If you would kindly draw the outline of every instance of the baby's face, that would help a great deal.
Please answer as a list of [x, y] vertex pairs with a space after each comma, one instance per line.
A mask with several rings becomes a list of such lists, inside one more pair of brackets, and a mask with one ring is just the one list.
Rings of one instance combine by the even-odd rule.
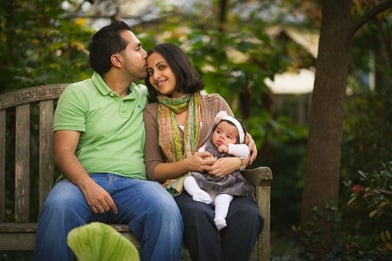
[[212, 138], [212, 142], [214, 145], [218, 147], [222, 145], [235, 144], [237, 143], [238, 137], [239, 134], [237, 129], [234, 125], [230, 123], [225, 121], [221, 121], [216, 127], [213, 133]]

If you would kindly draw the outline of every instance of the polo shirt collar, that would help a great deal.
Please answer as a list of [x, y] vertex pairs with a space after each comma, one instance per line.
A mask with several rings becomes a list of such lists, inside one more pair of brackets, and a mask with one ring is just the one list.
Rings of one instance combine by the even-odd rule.
[[[102, 77], [96, 72], [93, 72], [93, 74], [91, 78], [94, 84], [98, 90], [103, 96], [108, 95], [113, 92], [107, 85], [104, 81]], [[132, 87], [137, 85], [133, 82], [129, 85], [128, 90], [129, 88], [129, 94], [132, 93]]]

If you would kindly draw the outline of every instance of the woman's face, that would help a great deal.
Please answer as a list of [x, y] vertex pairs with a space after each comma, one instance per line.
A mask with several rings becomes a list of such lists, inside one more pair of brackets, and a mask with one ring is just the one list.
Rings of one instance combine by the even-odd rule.
[[154, 52], [148, 56], [147, 61], [147, 72], [149, 79], [150, 84], [153, 86], [156, 91], [163, 95], [176, 98], [182, 96], [177, 92], [175, 91], [176, 83], [176, 78], [173, 72], [168, 63], [160, 53]]

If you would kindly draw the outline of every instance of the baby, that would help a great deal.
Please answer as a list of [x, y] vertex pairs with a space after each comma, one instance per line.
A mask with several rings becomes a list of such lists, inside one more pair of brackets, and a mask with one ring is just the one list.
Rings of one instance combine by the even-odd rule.
[[[230, 204], [234, 196], [246, 196], [253, 197], [254, 191], [253, 187], [242, 175], [238, 169], [232, 173], [221, 178], [217, 178], [206, 173], [193, 172], [184, 179], [184, 189], [192, 196], [193, 200], [209, 204], [211, 203], [215, 205], [215, 214], [214, 221], [218, 230], [220, 230], [226, 227], [226, 218]], [[249, 150], [248, 146], [244, 144], [246, 133], [244, 126], [235, 118], [227, 115], [226, 111], [220, 111], [215, 118], [215, 125], [211, 133], [210, 139], [197, 151], [207, 151], [217, 158], [232, 156], [239, 157], [241, 161], [249, 156]]]

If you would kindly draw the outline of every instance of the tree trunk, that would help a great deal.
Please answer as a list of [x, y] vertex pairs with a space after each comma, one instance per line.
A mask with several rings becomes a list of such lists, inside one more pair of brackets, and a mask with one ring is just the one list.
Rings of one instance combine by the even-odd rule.
[[[352, 36], [351, 5], [352, 0], [322, 0], [322, 16], [319, 46], [319, 51], [316, 63], [316, 71], [310, 118], [309, 137], [307, 148], [307, 156], [302, 199], [301, 215], [302, 241], [307, 252], [313, 251], [319, 258], [330, 250], [333, 241], [332, 224], [328, 219], [332, 213], [326, 206], [327, 201], [337, 205], [339, 192], [339, 175], [343, 120], [346, 84], [351, 53]], [[317, 240], [309, 243], [306, 239]]]

